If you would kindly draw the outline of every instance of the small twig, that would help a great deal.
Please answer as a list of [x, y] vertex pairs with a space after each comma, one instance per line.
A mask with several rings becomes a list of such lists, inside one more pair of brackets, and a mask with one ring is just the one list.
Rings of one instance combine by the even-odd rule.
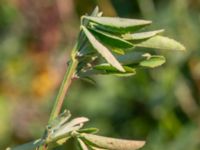
[[64, 98], [68, 90], [75, 75], [76, 69], [78, 64], [78, 60], [76, 58], [77, 44], [76, 44], [72, 51], [71, 58], [71, 59], [63, 80], [59, 91], [54, 104], [53, 107], [50, 117], [49, 122], [50, 122], [56, 118], [59, 114], [61, 110], [64, 100]]

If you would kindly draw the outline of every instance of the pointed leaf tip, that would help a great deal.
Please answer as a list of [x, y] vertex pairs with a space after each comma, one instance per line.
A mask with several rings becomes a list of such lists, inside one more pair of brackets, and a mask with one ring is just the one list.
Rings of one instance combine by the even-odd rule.
[[134, 45], [137, 47], [152, 48], [158, 49], [169, 50], [185, 51], [185, 47], [183, 45], [176, 41], [167, 37], [162, 36], [158, 35], [156, 36], [155, 36], [151, 38], [137, 44]]
[[140, 29], [146, 26], [151, 24], [153, 22], [148, 20], [134, 19], [121, 18], [115, 17], [100, 17], [84, 16], [85, 19], [88, 20], [93, 23], [93, 26], [97, 26], [96, 27], [109, 32], [118, 33], [123, 33], [132, 32]]
[[142, 32], [130, 34], [128, 33], [129, 34], [124, 34], [122, 37], [126, 40], [132, 40], [130, 41], [139, 40], [144, 40], [152, 37], [157, 35], [158, 34], [159, 34], [163, 32], [165, 31], [162, 29], [158, 30], [145, 32]]
[[99, 7], [97, 6], [96, 6], [91, 14], [91, 16], [95, 16], [93, 17], [98, 16], [99, 11]]

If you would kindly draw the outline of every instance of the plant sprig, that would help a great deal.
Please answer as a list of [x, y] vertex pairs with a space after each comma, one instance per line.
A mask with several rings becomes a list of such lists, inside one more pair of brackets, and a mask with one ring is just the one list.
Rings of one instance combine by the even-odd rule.
[[130, 141], [110, 138], [94, 135], [91, 132], [95, 130], [87, 129], [81, 129], [84, 124], [88, 119], [84, 117], [80, 118], [76, 118], [71, 121], [67, 120], [71, 117], [69, 112], [60, 113], [65, 96], [74, 78], [89, 79], [94, 75], [115, 75], [124, 77], [128, 76], [132, 76], [136, 74], [138, 68], [154, 68], [160, 66], [166, 62], [165, 57], [159, 54], [159, 51], [154, 52], [154, 49], [185, 51], [185, 49], [183, 45], [174, 40], [164, 36], [160, 35], [164, 30], [146, 31], [140, 30], [148, 26], [153, 23], [147, 20], [131, 19], [112, 17], [103, 17], [97, 6], [90, 16], [86, 15], [82, 16], [81, 19], [80, 31], [74, 48], [71, 53], [68, 67], [53, 107], [49, 121], [44, 134], [41, 138], [37, 140], [12, 149], [13, 150], [31, 150], [40, 149], [40, 150], [54, 147], [58, 144], [62, 144], [70, 138], [75, 138], [79, 144], [80, 150], [135, 150], [140, 148], [146, 143], [143, 141]]

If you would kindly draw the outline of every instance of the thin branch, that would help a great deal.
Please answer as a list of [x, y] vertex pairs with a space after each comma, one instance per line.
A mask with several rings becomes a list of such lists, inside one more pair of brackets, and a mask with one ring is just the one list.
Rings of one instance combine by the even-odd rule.
[[76, 69], [78, 64], [78, 60], [76, 58], [77, 44], [76, 44], [72, 51], [71, 58], [69, 65], [66, 72], [60, 88], [54, 104], [53, 107], [50, 117], [49, 122], [50, 122], [58, 116], [61, 110], [64, 100], [66, 93], [67, 93], [70, 86], [75, 75]]

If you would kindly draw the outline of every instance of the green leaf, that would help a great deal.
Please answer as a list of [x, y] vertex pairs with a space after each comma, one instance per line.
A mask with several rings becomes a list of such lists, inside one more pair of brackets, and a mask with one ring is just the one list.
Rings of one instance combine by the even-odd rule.
[[68, 122], [67, 122], [57, 129], [54, 129], [53, 132], [50, 133], [46, 140], [47, 144], [48, 143], [59, 140], [63, 138], [69, 137], [70, 139], [71, 135], [70, 134], [75, 131], [77, 131], [83, 126], [85, 122], [89, 121], [89, 119], [85, 117], [77, 117], [79, 118], [75, 118], [71, 120]]
[[144, 60], [139, 63], [140, 66], [145, 67], [154, 68], [160, 66], [166, 62], [166, 60], [164, 56], [153, 55], [155, 56], [151, 56], [150, 58], [147, 58], [147, 60]]
[[165, 57], [158, 55], [152, 55], [148, 53], [137, 52], [133, 51], [135, 52], [131, 52], [124, 54], [126, 55], [120, 55], [116, 56], [116, 57], [121, 64], [126, 65], [130, 65], [128, 66], [132, 65], [136, 67], [137, 67], [139, 63], [139, 66], [153, 68], [161, 65], [165, 63]]
[[96, 85], [96, 81], [90, 77], [86, 76], [88, 77], [80, 77], [80, 79], [89, 83], [93, 85]]
[[[105, 63], [103, 64], [102, 64], [94, 66], [94, 69], [101, 70], [105, 70], [111, 72], [120, 72], [118, 70], [109, 64]], [[132, 72], [135, 70], [131, 68], [126, 66], [123, 66], [124, 70], [127, 72]]]
[[82, 150], [89, 150], [89, 149], [85, 143], [79, 138], [77, 138], [77, 140], [79, 144], [79, 148]]
[[123, 66], [125, 71], [126, 72], [121, 72], [119, 71], [115, 68], [109, 64], [100, 64], [102, 65], [93, 66], [95, 67], [88, 70], [82, 71], [81, 71], [77, 74], [81, 77], [80, 78], [88, 77], [86, 76], [99, 75], [114, 75], [123, 77], [135, 75], [136, 73], [135, 69], [128, 66]]
[[135, 19], [129, 19], [113, 17], [98, 17], [84, 16], [84, 19], [89, 20], [96, 24], [90, 24], [95, 26], [97, 26], [96, 27], [104, 30], [109, 32], [116, 33], [120, 33], [120, 34], [124, 33], [133, 32], [142, 28], [152, 23], [151, 21]]
[[151, 48], [159, 49], [170, 50], [177, 50], [181, 51], [185, 50], [185, 47], [183, 45], [176, 41], [172, 39], [162, 36], [158, 36], [160, 35], [156, 36], [155, 36], [151, 38], [137, 44], [135, 44], [136, 47]]
[[109, 50], [103, 45], [92, 35], [88, 29], [83, 26], [82, 27], [82, 28], [86, 36], [90, 42], [93, 47], [102, 55], [104, 59], [114, 67], [118, 69], [119, 71], [123, 72], [125, 71], [121, 65]]
[[97, 5], [93, 11], [90, 16], [95, 17], [101, 17], [103, 13], [99, 11], [99, 7]]
[[126, 72], [122, 72], [124, 73], [118, 71], [117, 69], [112, 66], [108, 64], [102, 64], [94, 66], [94, 68], [92, 68], [101, 72], [97, 72], [100, 74], [107, 74], [121, 76], [131, 76], [136, 74], [136, 73], [135, 69], [127, 66], [123, 66], [123, 67], [125, 71]]
[[96, 51], [91, 45], [89, 41], [87, 40], [84, 44], [80, 49], [79, 52], [79, 56], [83, 56], [92, 54], [96, 52]]
[[111, 48], [112, 52], [113, 52], [120, 55], [124, 55], [125, 54], [125, 50], [118, 48], [112, 48], [114, 47]]
[[130, 72], [120, 73], [109, 73], [110, 75], [114, 75], [120, 77], [128, 77], [132, 76], [136, 74], [136, 71], [135, 71], [131, 73]]
[[[102, 16], [102, 12], [99, 12], [99, 8], [97, 5], [93, 11], [90, 16], [97, 17], [101, 17]], [[89, 22], [89, 20], [82, 19], [84, 18], [82, 16], [81, 19], [81, 24], [85, 26], [87, 26]]]
[[157, 35], [158, 34], [162, 33], [163, 32], [165, 31], [163, 30], [157, 30], [155, 31], [151, 31], [138, 33], [130, 34], [129, 33], [122, 36], [125, 40], [142, 40], [150, 38]]
[[131, 51], [127, 53], [126, 53], [123, 55], [115, 55], [115, 56], [119, 62], [123, 65], [127, 65], [137, 63], [143, 60], [145, 60], [145, 57], [143, 57], [144, 52]]
[[106, 33], [98, 30], [93, 29], [89, 30], [92, 32], [95, 37], [96, 37], [102, 42], [111, 47], [121, 48], [123, 49], [132, 48], [133, 46], [133, 44], [132, 43], [122, 39], [123, 38], [121, 38], [117, 36]]
[[84, 128], [86, 129], [81, 129], [77, 132], [82, 133], [93, 133], [93, 134], [98, 132], [100, 130], [96, 128]]
[[99, 12], [99, 7], [97, 5], [91, 14], [91, 16], [95, 16], [94, 17], [98, 16]]
[[84, 134], [86, 133], [82, 134], [81, 133], [82, 138], [92, 143], [93, 143], [94, 146], [107, 149], [112, 150], [135, 150], [139, 149], [143, 147], [145, 143], [145, 141], [141, 141], [129, 140], [118, 139], [106, 137], [96, 135], [88, 134]]

